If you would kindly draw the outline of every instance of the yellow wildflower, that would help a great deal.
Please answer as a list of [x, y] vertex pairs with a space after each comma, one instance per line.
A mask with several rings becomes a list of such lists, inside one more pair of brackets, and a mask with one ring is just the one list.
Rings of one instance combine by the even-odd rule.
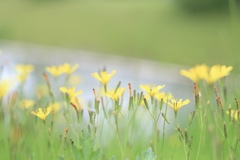
[[95, 73], [92, 74], [92, 76], [98, 80], [105, 86], [106, 86], [112, 77], [116, 72], [114, 69], [109, 75], [106, 71], [104, 71], [100, 72], [100, 74], [95, 72]]
[[167, 101], [173, 98], [173, 97], [171, 93], [159, 92], [155, 95], [155, 96], [158, 101], [162, 101], [166, 103]]
[[211, 84], [224, 77], [228, 75], [230, 74], [228, 73], [232, 70], [232, 66], [227, 67], [224, 65], [220, 66], [222, 65], [215, 65], [211, 67], [208, 74], [206, 74], [206, 76], [204, 78], [208, 84]]
[[76, 64], [71, 67], [70, 64], [66, 63], [65, 64], [59, 67], [59, 69], [60, 67], [63, 72], [64, 73], [68, 74], [72, 74], [79, 66], [80, 65]]
[[182, 75], [192, 80], [193, 82], [197, 82], [198, 80], [203, 79], [209, 84], [211, 84], [224, 77], [228, 75], [230, 74], [228, 73], [232, 70], [232, 66], [227, 67], [224, 65], [215, 65], [210, 68], [204, 64], [202, 65], [198, 65], [193, 68], [189, 69], [188, 71], [186, 70], [182, 70], [180, 71], [181, 75]]
[[[238, 112], [240, 111], [236, 110], [231, 110], [230, 116], [234, 118], [235, 121], [237, 121], [239, 117], [239, 113]], [[225, 111], [227, 112], [225, 113], [229, 115], [229, 111]]]
[[51, 112], [51, 108], [49, 107], [48, 107], [44, 109], [44, 113], [42, 108], [38, 108], [38, 110], [36, 112], [32, 111], [31, 114], [35, 115], [40, 118], [44, 121], [46, 120], [46, 118], [50, 113]]
[[120, 96], [122, 96], [123, 92], [124, 94], [125, 88], [119, 88], [115, 91], [116, 90], [111, 90], [106, 93], [106, 96], [110, 97], [112, 99], [117, 102], [118, 102]]
[[1, 80], [0, 83], [0, 100], [3, 99], [4, 96], [9, 92], [11, 83], [9, 82], [11, 81], [5, 80]]
[[174, 99], [170, 99], [171, 101], [172, 102], [167, 102], [167, 104], [173, 108], [176, 113], [182, 106], [189, 104], [187, 103], [190, 103], [190, 101], [191, 100], [187, 99], [184, 101], [182, 101], [182, 99], [177, 100], [173, 98]]
[[160, 89], [164, 88], [165, 85], [160, 85], [158, 86], [154, 85], [150, 85], [144, 84], [146, 85], [140, 85], [140, 88], [147, 92], [147, 94], [149, 94], [151, 98], [154, 98], [157, 93], [158, 93]]
[[19, 64], [21, 65], [16, 65], [16, 70], [18, 73], [18, 79], [20, 82], [24, 82], [32, 71], [34, 70], [34, 66], [32, 65], [23, 65]]
[[61, 106], [61, 104], [57, 102], [53, 103], [54, 104], [50, 103], [47, 108], [50, 108], [55, 111], [59, 111]]
[[64, 73], [64, 68], [59, 66], [49, 66], [51, 67], [47, 67], [45, 68], [47, 72], [48, 72], [55, 77], [57, 77]]
[[76, 92], [75, 91], [75, 87], [70, 88], [60, 87], [59, 90], [64, 93], [67, 94], [71, 102], [71, 100], [72, 100], [77, 96], [81, 94], [82, 94], [82, 90], [80, 90]]
[[23, 99], [20, 103], [20, 108], [24, 109], [28, 109], [28, 108], [33, 106], [35, 103], [33, 100], [27, 99]]
[[194, 82], [196, 82], [201, 79], [205, 77], [206, 77], [207, 74], [209, 69], [207, 65], [203, 64], [201, 65], [197, 65], [193, 68], [191, 68], [188, 70], [182, 70], [180, 71], [181, 75], [182, 75], [190, 79]]

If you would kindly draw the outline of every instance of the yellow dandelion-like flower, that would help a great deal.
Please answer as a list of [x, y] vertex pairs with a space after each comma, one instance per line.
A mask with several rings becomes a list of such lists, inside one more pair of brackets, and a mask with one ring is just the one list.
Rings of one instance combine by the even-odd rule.
[[193, 68], [188, 69], [190, 70], [182, 70], [180, 71], [181, 75], [182, 75], [190, 79], [194, 82], [198, 82], [201, 79], [205, 77], [206, 77], [207, 73], [208, 73], [209, 67], [207, 65], [203, 64], [201, 65], [197, 65]]
[[2, 100], [4, 96], [8, 93], [10, 89], [11, 83], [9, 80], [1, 80], [0, 83], [0, 100]]
[[112, 77], [116, 72], [114, 69], [109, 75], [106, 71], [99, 72], [101, 73], [96, 73], [96, 72], [92, 74], [92, 76], [102, 83], [105, 87], [106, 86]]
[[159, 91], [160, 90], [166, 86], [164, 85], [155, 86], [157, 85], [151, 85], [143, 84], [145, 85], [140, 85], [140, 88], [146, 92], [148, 93], [146, 94], [149, 94], [151, 98], [154, 98], [155, 96]]
[[20, 106], [19, 104], [20, 108], [24, 109], [27, 109], [33, 106], [35, 103], [33, 100], [28, 99], [24, 99], [20, 102]]
[[208, 84], [211, 84], [224, 77], [228, 75], [230, 74], [228, 73], [232, 70], [232, 66], [227, 67], [224, 65], [220, 66], [222, 65], [215, 65], [211, 67], [208, 74], [204, 77], [204, 78]]
[[20, 65], [16, 65], [16, 70], [18, 73], [18, 79], [20, 82], [24, 82], [28, 77], [30, 73], [34, 70], [34, 66], [32, 65], [28, 65], [18, 64]]
[[69, 88], [64, 87], [60, 87], [59, 90], [63, 93], [68, 95], [70, 100], [70, 101], [75, 98], [79, 95], [82, 94], [82, 90], [80, 90], [76, 92], [75, 91], [75, 87]]
[[76, 64], [72, 66], [70, 64], [66, 63], [61, 66], [60, 67], [60, 71], [61, 69], [64, 73], [68, 74], [72, 74], [79, 66], [80, 65]]
[[54, 77], [58, 77], [59, 76], [65, 72], [63, 67], [57, 66], [49, 66], [51, 67], [47, 67], [45, 68], [47, 72], [54, 76]]
[[61, 104], [57, 102], [52, 103], [54, 104], [50, 103], [47, 107], [47, 108], [51, 108], [51, 110], [58, 111], [60, 110], [61, 106]]
[[115, 91], [116, 90], [111, 90], [106, 93], [106, 96], [110, 97], [112, 99], [117, 102], [118, 102], [119, 99], [123, 94], [125, 90], [125, 88], [119, 88]]
[[155, 95], [155, 96], [158, 101], [162, 101], [166, 103], [167, 101], [173, 98], [173, 97], [171, 93], [159, 92]]
[[51, 110], [51, 109], [52, 108], [48, 107], [44, 109], [44, 112], [42, 108], [37, 108], [39, 109], [35, 112], [33, 111], [30, 113], [38, 117], [44, 121], [45, 121], [47, 116], [50, 114]]
[[187, 99], [184, 101], [182, 101], [182, 99], [177, 100], [173, 98], [174, 99], [170, 99], [170, 100], [171, 101], [166, 103], [173, 108], [176, 113], [181, 107], [190, 103], [190, 101], [191, 100]]

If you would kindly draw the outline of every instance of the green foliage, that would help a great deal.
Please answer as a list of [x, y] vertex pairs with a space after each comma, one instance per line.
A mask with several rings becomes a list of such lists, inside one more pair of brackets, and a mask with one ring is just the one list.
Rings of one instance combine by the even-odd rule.
[[155, 156], [154, 152], [153, 152], [151, 147], [149, 147], [149, 148], [141, 153], [141, 156], [137, 156], [136, 160], [156, 160], [156, 156]]
[[85, 130], [83, 130], [82, 134], [79, 139], [79, 143], [80, 147], [79, 149], [76, 145], [73, 145], [73, 151], [76, 160], [98, 160], [100, 157], [101, 152], [100, 148], [95, 149], [95, 143], [93, 139], [92, 139], [90, 134]]

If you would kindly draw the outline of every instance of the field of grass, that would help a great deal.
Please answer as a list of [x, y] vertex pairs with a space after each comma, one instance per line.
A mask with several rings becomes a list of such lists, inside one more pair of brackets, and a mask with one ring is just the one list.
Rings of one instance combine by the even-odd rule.
[[[68, 64], [57, 66], [47, 66], [43, 69], [36, 66], [20, 64], [13, 67], [7, 64], [2, 64], [2, 70], [9, 69], [15, 71], [14, 79], [0, 79], [0, 143], [1, 147], [0, 154], [0, 159], [37, 160], [47, 159], [60, 160], [101, 160], [134, 159], [138, 160], [183, 159], [187, 160], [192, 159], [223, 160], [228, 159], [232, 160], [239, 159], [240, 155], [239, 147], [240, 139], [239, 133], [240, 111], [238, 103], [239, 91], [239, 83], [228, 83], [224, 81], [237, 78], [230, 74], [232, 66], [208, 66], [202, 65], [192, 69], [196, 72], [192, 72], [190, 77], [202, 77], [194, 80], [193, 97], [183, 98], [174, 96], [174, 93], [163, 92], [164, 84], [142, 84], [136, 88], [132, 88], [133, 84], [121, 84], [111, 79], [117, 73], [113, 71], [109, 72], [101, 71], [90, 74], [97, 81], [89, 89], [93, 91], [92, 98], [89, 102], [81, 98], [84, 93], [78, 85], [72, 83], [73, 72], [79, 68], [77, 64], [73, 66]], [[43, 77], [34, 79], [38, 82], [30, 87], [33, 93], [29, 96], [27, 88], [34, 72], [40, 75], [38, 71], [44, 72]], [[188, 70], [181, 70], [181, 74], [189, 78]], [[114, 84], [115, 89], [110, 89], [109, 84]], [[182, 91], [183, 96], [187, 91]]]
[[234, 16], [238, 12], [231, 14], [228, 10], [216, 11], [188, 12], [182, 10], [172, 2], [164, 1], [159, 2], [155, 1], [78, 1], [74, 0], [70, 1], [52, 1], [48, 2], [42, 1], [20, 1], [13, 0], [9, 1], [0, 1], [0, 39], [7, 40], [30, 42], [42, 44], [97, 51], [110, 54], [116, 54], [141, 58], [152, 59], [159, 61], [192, 65], [200, 63], [215, 64], [215, 63], [232, 65], [237, 66], [238, 62], [237, 58], [240, 48], [238, 44], [239, 37], [238, 17]]

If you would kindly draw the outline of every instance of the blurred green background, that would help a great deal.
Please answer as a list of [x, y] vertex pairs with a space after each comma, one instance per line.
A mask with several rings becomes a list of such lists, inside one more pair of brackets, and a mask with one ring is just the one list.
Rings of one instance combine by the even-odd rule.
[[151, 0], [114, 0], [110, 1], [96, 0], [29, 0], [0, 0], [0, 39], [5, 40], [20, 41], [55, 46], [85, 50], [95, 51], [108, 54], [113, 54], [148, 59], [152, 59], [161, 62], [167, 62], [179, 64], [194, 65], [199, 63], [216, 64], [238, 65], [238, 55], [240, 50], [239, 13], [239, 7], [236, 0], [163, 0], [159, 1]]

